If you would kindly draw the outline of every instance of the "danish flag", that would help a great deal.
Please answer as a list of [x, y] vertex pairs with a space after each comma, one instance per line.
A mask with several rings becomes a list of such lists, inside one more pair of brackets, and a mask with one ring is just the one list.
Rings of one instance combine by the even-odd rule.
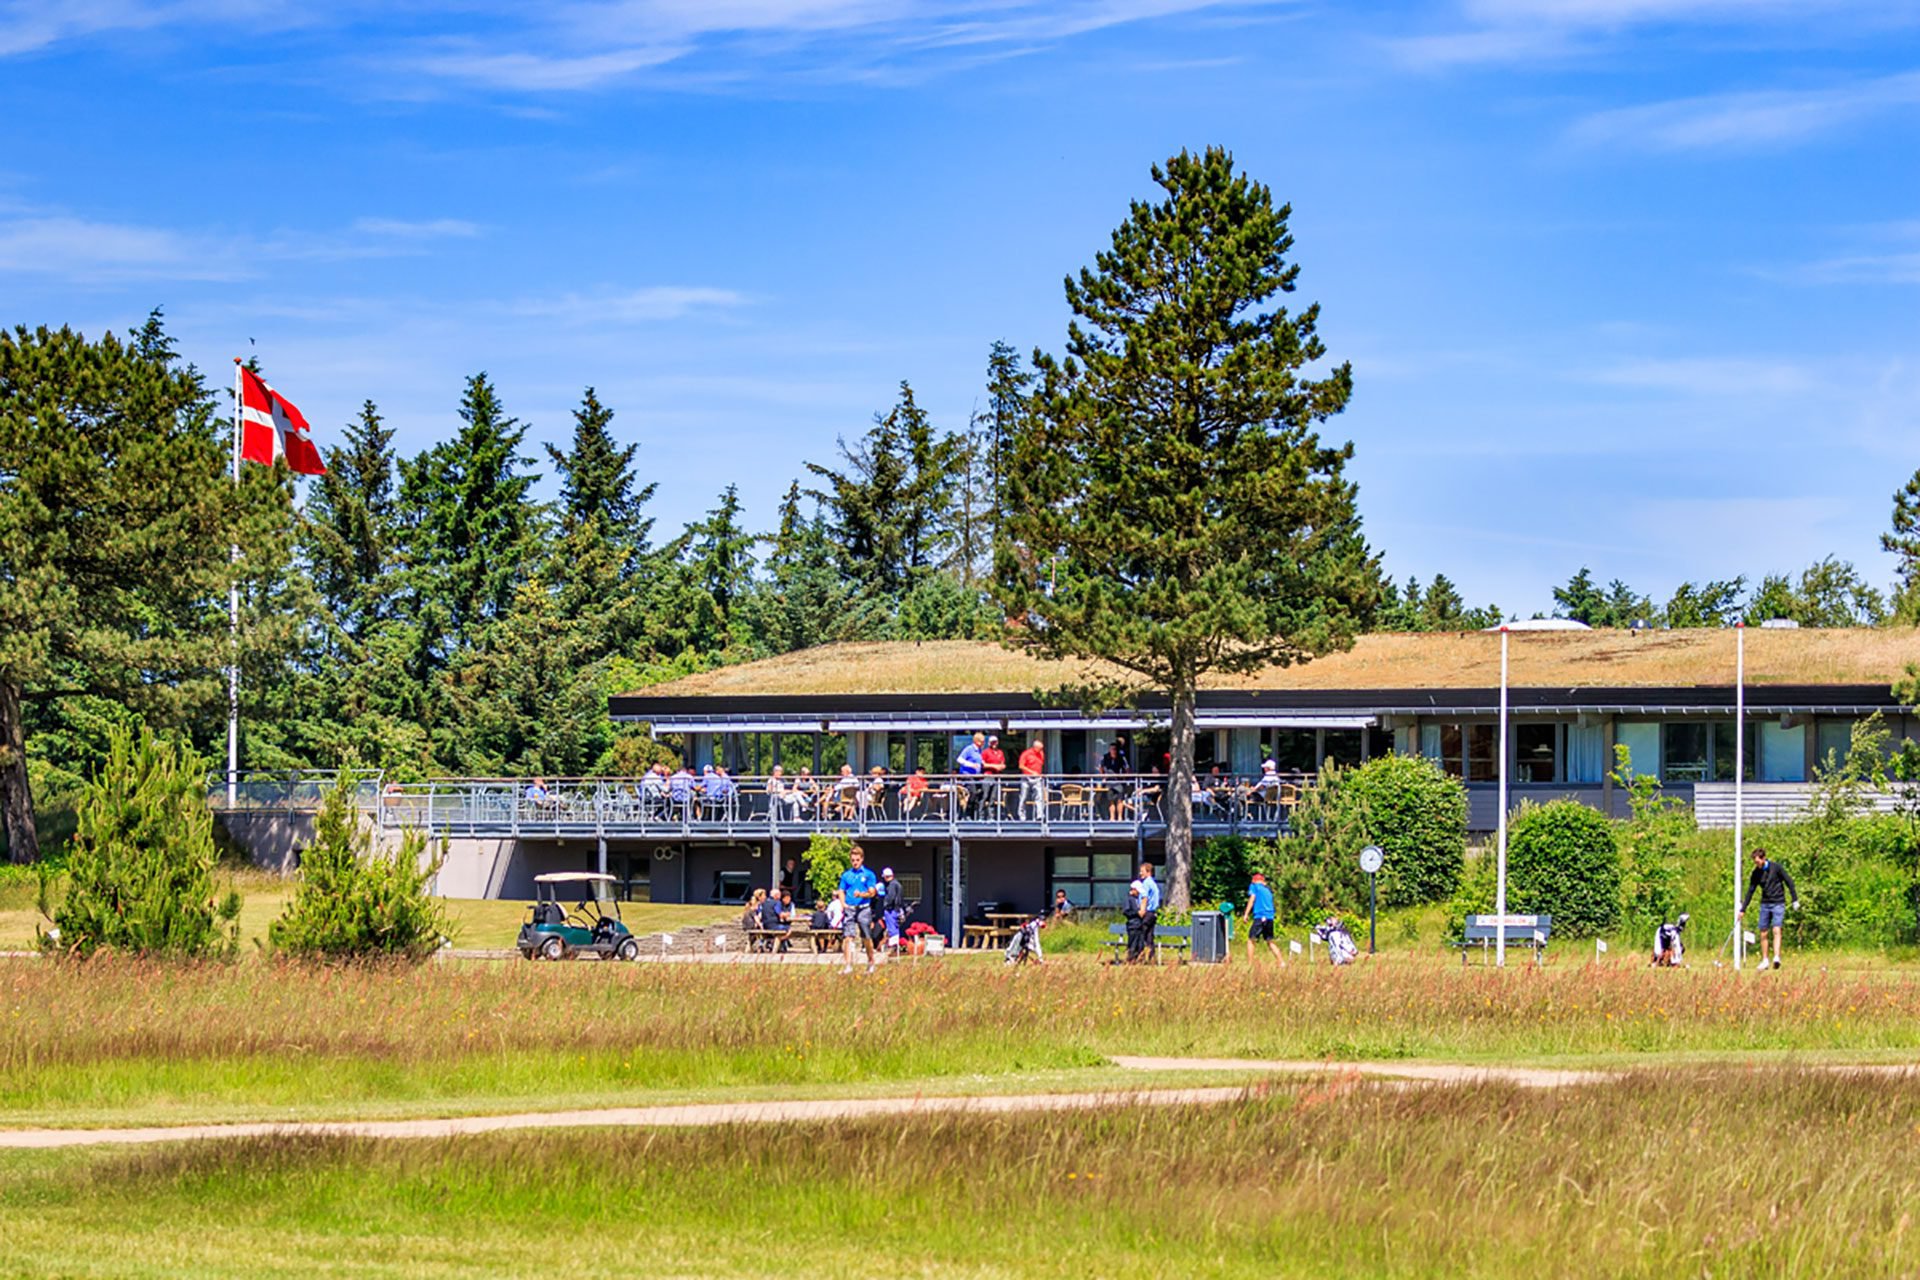
[[326, 468], [319, 452], [308, 436], [309, 426], [300, 410], [242, 364], [239, 368], [241, 390], [242, 458], [270, 467], [277, 458], [284, 458], [292, 472], [304, 475], [325, 474]]

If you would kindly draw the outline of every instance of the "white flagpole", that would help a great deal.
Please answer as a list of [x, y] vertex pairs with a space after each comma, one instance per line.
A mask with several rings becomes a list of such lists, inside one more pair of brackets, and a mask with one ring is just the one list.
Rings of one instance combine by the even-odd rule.
[[[230, 584], [229, 600], [230, 612], [229, 715], [227, 746], [227, 805], [230, 810], [237, 806], [238, 721], [238, 657], [239, 595], [237, 579]], [[235, 357], [235, 373], [231, 467], [232, 481], [237, 495], [240, 476], [243, 390], [241, 380], [241, 361]], [[234, 543], [230, 548], [230, 563], [238, 564], [240, 548]]]
[[1742, 968], [1743, 944], [1741, 922], [1738, 917], [1741, 892], [1741, 875], [1743, 867], [1744, 787], [1744, 623], [1735, 623], [1736, 636], [1736, 711], [1734, 727], [1735, 739], [1733, 891], [1736, 914], [1733, 955], [1736, 972]]
[[1508, 815], [1509, 629], [1503, 625], [1500, 629], [1501, 655], [1498, 749], [1497, 879], [1495, 913], [1501, 922], [1496, 931], [1496, 965], [1504, 968], [1507, 903], [1507, 875]]

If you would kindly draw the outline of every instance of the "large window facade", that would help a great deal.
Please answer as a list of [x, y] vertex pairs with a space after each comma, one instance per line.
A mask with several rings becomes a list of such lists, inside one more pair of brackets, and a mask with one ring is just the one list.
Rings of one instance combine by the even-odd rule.
[[1065, 889], [1069, 899], [1076, 907], [1118, 911], [1124, 909], [1128, 887], [1137, 869], [1131, 853], [1079, 852], [1050, 854], [1047, 902], [1051, 902], [1056, 890]]

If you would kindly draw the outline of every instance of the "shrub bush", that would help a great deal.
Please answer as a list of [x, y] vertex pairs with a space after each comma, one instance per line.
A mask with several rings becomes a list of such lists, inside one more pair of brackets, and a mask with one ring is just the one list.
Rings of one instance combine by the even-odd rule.
[[1595, 810], [1575, 800], [1556, 800], [1544, 805], [1524, 805], [1510, 821], [1508, 831], [1508, 906], [1511, 911], [1552, 915], [1555, 936], [1589, 936], [1615, 926], [1620, 920], [1623, 876], [1613, 822]]
[[847, 833], [816, 833], [811, 836], [804, 860], [809, 881], [818, 899], [830, 901], [839, 884], [841, 875], [850, 867], [850, 854], [855, 842]]
[[268, 946], [276, 952], [311, 958], [424, 960], [439, 947], [449, 927], [441, 906], [427, 891], [440, 862], [421, 866], [426, 837], [417, 831], [406, 832], [397, 851], [386, 855], [375, 850], [372, 828], [361, 821], [354, 804], [353, 785], [343, 776], [326, 794], [316, 818], [316, 839], [301, 855], [297, 889], [281, 915], [268, 926]]
[[1219, 836], [1199, 843], [1195, 848], [1190, 900], [1199, 909], [1210, 909], [1222, 902], [1231, 902], [1237, 907], [1245, 902], [1251, 871], [1268, 869], [1265, 865], [1255, 865], [1255, 851], [1260, 842], [1239, 836]]
[[1293, 817], [1301, 852], [1317, 868], [1309, 880], [1318, 881], [1314, 891], [1326, 893], [1349, 907], [1365, 900], [1366, 882], [1356, 863], [1360, 849], [1377, 843], [1386, 854], [1378, 882], [1380, 907], [1387, 909], [1444, 901], [1458, 888], [1465, 859], [1467, 803], [1464, 785], [1421, 756], [1386, 755], [1346, 770], [1328, 763], [1315, 786], [1307, 790]]
[[232, 954], [237, 944], [239, 895], [231, 889], [216, 901], [217, 856], [205, 791], [205, 763], [191, 749], [155, 738], [148, 728], [111, 730], [105, 759], [78, 799], [75, 832], [67, 848], [65, 897], [53, 908], [51, 872], [41, 878], [41, 911], [52, 919], [56, 931], [41, 938], [46, 948], [83, 956], [107, 948], [134, 953], [188, 957]]

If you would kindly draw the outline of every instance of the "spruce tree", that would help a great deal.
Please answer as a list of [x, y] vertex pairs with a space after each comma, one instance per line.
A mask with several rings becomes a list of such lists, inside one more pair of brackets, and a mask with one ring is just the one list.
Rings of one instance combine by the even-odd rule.
[[1880, 536], [1882, 549], [1897, 557], [1897, 575], [1891, 610], [1894, 621], [1920, 626], [1920, 469], [1894, 497], [1890, 531]]
[[1011, 642], [1049, 655], [1104, 659], [1170, 698], [1172, 771], [1165, 790], [1171, 906], [1186, 907], [1192, 866], [1191, 802], [1196, 696], [1203, 675], [1294, 663], [1351, 644], [1380, 597], [1378, 564], [1360, 536], [1354, 486], [1343, 474], [1352, 446], [1323, 446], [1314, 428], [1344, 408], [1352, 392], [1351, 368], [1342, 363], [1316, 379], [1306, 372], [1324, 358], [1316, 306], [1295, 314], [1277, 302], [1296, 287], [1286, 209], [1215, 147], [1198, 156], [1183, 152], [1152, 172], [1165, 198], [1136, 204], [1092, 268], [1065, 282], [1072, 321], [1064, 359], [1037, 352], [1037, 404], [1014, 431], [1004, 531], [996, 556], [995, 591], [1016, 629]]
[[[33, 862], [40, 852], [26, 767], [26, 704], [89, 695], [120, 701], [158, 723], [180, 723], [224, 702], [222, 669], [231, 657], [226, 602], [228, 584], [261, 568], [256, 552], [284, 533], [285, 493], [265, 469], [252, 467], [237, 491], [231, 478], [228, 421], [194, 369], [179, 365], [157, 313], [127, 342], [109, 334], [93, 342], [68, 328], [0, 331], [0, 823], [12, 861]], [[243, 550], [238, 565], [228, 558], [234, 544]]]

